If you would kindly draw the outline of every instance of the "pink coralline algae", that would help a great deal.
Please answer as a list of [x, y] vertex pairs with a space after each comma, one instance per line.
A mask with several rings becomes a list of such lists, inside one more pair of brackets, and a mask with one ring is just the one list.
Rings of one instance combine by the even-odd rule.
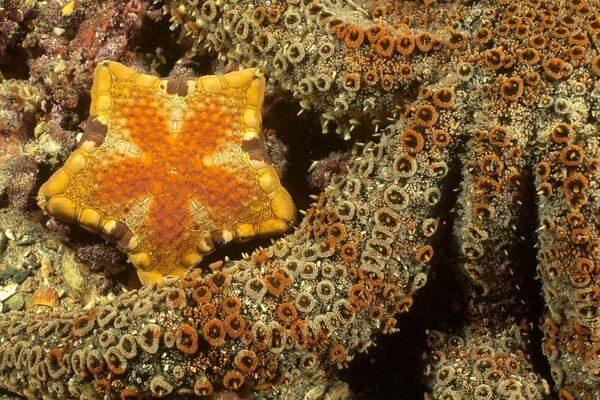
[[[437, 399], [551, 399], [600, 399], [600, 188], [600, 36], [599, 3], [595, 0], [551, 0], [459, 2], [405, 1], [174, 1], [140, 2], [138, 12], [153, 15], [161, 6], [178, 41], [189, 57], [214, 56], [221, 62], [262, 69], [269, 85], [297, 100], [321, 125], [351, 142], [353, 154], [342, 174], [335, 175], [307, 211], [294, 232], [237, 260], [218, 261], [178, 279], [171, 277], [88, 308], [65, 312], [11, 312], [0, 316], [0, 387], [30, 398], [131, 399], [135, 398], [204, 396], [224, 389], [247, 397], [281, 399], [326, 398], [319, 385], [375, 343], [379, 334], [402, 329], [402, 317], [422, 302], [437, 273], [453, 276], [461, 291], [462, 315], [447, 332], [438, 326], [428, 332], [422, 375], [427, 397]], [[108, 49], [93, 41], [94, 48], [78, 53], [88, 60], [71, 86], [64, 74], [32, 65], [32, 82], [42, 88], [47, 100], [66, 109], [75, 106], [93, 66]], [[123, 24], [108, 22], [123, 40], [144, 27], [123, 8], [79, 10], [78, 1], [75, 8], [87, 22], [71, 22], [81, 35], [90, 20], [106, 23], [99, 15], [112, 15]], [[134, 52], [124, 41], [112, 55], [126, 62]], [[43, 14], [60, 20], [61, 8], [53, 4]], [[52, 39], [40, 45], [40, 53], [52, 53]], [[535, 306], [538, 291], [543, 299], [543, 311]], [[76, 120], [74, 113], [65, 111], [63, 121]], [[58, 75], [52, 84], [44, 79], [47, 73]], [[408, 350], [402, 347], [387, 350], [398, 355]]]

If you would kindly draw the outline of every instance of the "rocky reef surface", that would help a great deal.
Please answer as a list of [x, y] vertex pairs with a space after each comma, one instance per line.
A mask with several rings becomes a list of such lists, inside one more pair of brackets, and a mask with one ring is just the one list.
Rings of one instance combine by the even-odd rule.
[[[189, 397], [292, 399], [347, 398], [389, 398], [398, 391], [438, 399], [596, 399], [600, 397], [599, 169], [600, 163], [600, 11], [598, 1], [569, 0], [489, 1], [184, 1], [6, 1], [0, 7], [0, 220], [2, 228], [0, 282], [0, 387], [28, 398], [118, 398]], [[32, 202], [38, 187], [69, 154], [87, 114], [92, 70], [102, 59], [114, 59], [148, 74], [183, 76], [253, 66], [261, 67], [269, 83], [263, 122], [290, 147], [286, 160], [288, 177], [308, 174], [310, 162], [294, 164], [300, 151], [310, 160], [325, 141], [339, 152], [314, 165], [310, 184], [323, 190], [306, 201], [306, 189], [289, 189], [304, 215], [294, 232], [267, 245], [246, 245], [247, 254], [223, 253], [183, 277], [132, 290], [123, 255], [77, 229], [41, 215]], [[392, 372], [394, 361], [378, 361], [393, 382], [389, 391], [354, 383], [357, 370], [374, 374], [363, 353], [382, 351], [400, 358], [415, 350], [380, 335], [408, 331], [427, 338], [417, 345], [422, 358], [408, 379]], [[423, 313], [418, 324], [409, 317]]]

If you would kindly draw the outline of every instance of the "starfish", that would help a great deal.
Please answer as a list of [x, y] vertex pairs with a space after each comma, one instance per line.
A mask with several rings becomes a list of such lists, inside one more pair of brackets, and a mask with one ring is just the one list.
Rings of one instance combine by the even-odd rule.
[[117, 62], [106, 61], [99, 64], [95, 70], [90, 111], [83, 136], [78, 147], [65, 163], [39, 190], [38, 201], [43, 210], [62, 220], [79, 223], [85, 229], [97, 232], [126, 252], [137, 269], [141, 282], [159, 281], [166, 274], [181, 275], [218, 246], [234, 241], [245, 241], [254, 237], [272, 235], [286, 231], [297, 214], [290, 196], [282, 186], [274, 169], [269, 163], [261, 138], [261, 111], [265, 82], [256, 69], [250, 68], [220, 76], [207, 76], [199, 78], [160, 79], [150, 75], [140, 74]]

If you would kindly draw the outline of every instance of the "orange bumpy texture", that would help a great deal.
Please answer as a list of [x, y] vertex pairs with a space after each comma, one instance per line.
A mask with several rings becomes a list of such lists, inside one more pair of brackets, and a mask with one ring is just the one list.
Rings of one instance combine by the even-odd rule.
[[78, 149], [41, 189], [38, 198], [41, 207], [55, 217], [78, 223], [88, 230], [98, 231], [128, 253], [143, 282], [157, 280], [166, 274], [182, 274], [218, 245], [283, 232], [295, 218], [295, 208], [288, 193], [283, 189], [273, 168], [268, 162], [259, 134], [264, 81], [252, 68], [222, 76], [210, 76], [197, 79], [162, 79], [138, 73], [116, 62], [103, 62], [95, 70], [92, 92], [91, 114]]

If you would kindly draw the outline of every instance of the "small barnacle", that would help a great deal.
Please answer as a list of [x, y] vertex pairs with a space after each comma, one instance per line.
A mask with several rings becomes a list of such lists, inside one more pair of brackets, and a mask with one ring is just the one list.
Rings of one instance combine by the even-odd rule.
[[230, 296], [223, 300], [221, 304], [223, 310], [226, 314], [230, 314], [239, 310], [241, 306], [241, 302], [240, 301], [237, 297], [233, 296]]
[[412, 129], [407, 129], [401, 134], [400, 138], [400, 142], [403, 147], [407, 152], [412, 153], [419, 153], [423, 149], [424, 145], [424, 140], [422, 135], [418, 132]]
[[179, 307], [183, 303], [184, 307], [185, 306], [184, 302], [185, 298], [185, 293], [182, 289], [178, 288], [170, 288], [167, 293], [166, 299], [166, 303], [169, 308], [175, 309]]
[[104, 393], [109, 391], [110, 387], [110, 383], [105, 379], [100, 379], [98, 378], [94, 380], [94, 390], [99, 393]]
[[161, 329], [159, 325], [153, 324], [148, 324], [143, 326], [136, 338], [137, 342], [141, 349], [148, 353], [153, 354], [157, 352], [160, 344], [161, 334]]
[[369, 290], [367, 289], [365, 285], [361, 283], [354, 284], [348, 291], [349, 302], [360, 308], [364, 308], [371, 304], [373, 296]]
[[[63, 361], [63, 351], [59, 348], [54, 348], [48, 352], [45, 359], [45, 363], [47, 370], [49, 376], [54, 379], [58, 379], [66, 373], [66, 367]], [[14, 366], [18, 368], [17, 364]]]
[[523, 82], [521, 78], [517, 77], [512, 77], [504, 79], [500, 88], [500, 92], [503, 98], [507, 100], [513, 101], [519, 98], [523, 93]]
[[105, 326], [109, 323], [116, 317], [117, 313], [116, 309], [111, 305], [106, 305], [98, 309], [97, 314], [97, 318], [98, 324], [101, 328]]
[[84, 336], [91, 332], [95, 325], [94, 319], [88, 314], [84, 314], [75, 319], [73, 323], [72, 330], [74, 335], [80, 337]]
[[261, 31], [257, 36], [254, 42], [260, 52], [264, 53], [268, 52], [275, 47], [276, 42], [271, 33], [267, 31]]
[[318, 51], [319, 56], [324, 59], [327, 59], [332, 56], [335, 52], [335, 47], [332, 43], [328, 42], [324, 42], [320, 44]]
[[390, 91], [394, 88], [395, 84], [395, 81], [392, 75], [388, 74], [384, 74], [381, 79], [380, 84], [381, 88], [385, 91]]
[[218, 12], [218, 8], [214, 0], [208, 0], [204, 1], [200, 9], [200, 13], [201, 17], [208, 21], [210, 21], [214, 20], [217, 16]]
[[350, 263], [354, 261], [358, 258], [358, 252], [357, 247], [354, 243], [350, 242], [346, 243], [341, 247], [340, 252], [340, 257], [346, 262]]
[[305, 78], [299, 80], [296, 86], [296, 88], [298, 92], [301, 96], [309, 96], [312, 94], [313, 90], [313, 84], [309, 79]]
[[249, 22], [250, 21], [248, 21], [244, 19], [240, 19], [236, 24], [234, 32], [237, 38], [241, 40], [245, 40], [247, 39], [251, 36], [252, 28]]
[[281, 73], [286, 72], [288, 69], [288, 64], [286, 60], [282, 54], [278, 53], [277, 55], [276, 53], [272, 60], [272, 64], [276, 72]]
[[415, 259], [419, 262], [428, 262], [433, 258], [434, 252], [433, 247], [429, 245], [423, 245], [418, 248], [415, 254]]
[[441, 161], [439, 162], [434, 162], [428, 165], [428, 169], [430, 172], [431, 176], [436, 177], [434, 178], [440, 179], [446, 177], [447, 174], [449, 170], [448, 164], [442, 161]]
[[441, 199], [441, 194], [442, 196], [440, 189], [436, 187], [429, 187], [424, 191], [423, 195], [425, 199], [426, 203], [432, 206], [436, 205]]
[[300, 14], [293, 12], [289, 12], [289, 11], [285, 13], [284, 21], [285, 27], [291, 31], [292, 31], [298, 26], [300, 25], [301, 21], [301, 19]]
[[454, 378], [455, 372], [455, 368], [449, 365], [445, 366], [441, 367], [438, 371], [436, 375], [436, 381], [439, 385], [446, 386], [448, 385], [450, 381]]
[[143, 316], [147, 314], [153, 307], [153, 303], [148, 299], [146, 298], [142, 298], [135, 302], [132, 311], [134, 316]]
[[304, 262], [303, 264], [302, 262], [299, 272], [299, 274], [302, 279], [311, 281], [315, 279], [317, 279], [316, 278], [318, 274], [318, 269], [316, 264], [312, 262]]
[[328, 301], [332, 299], [335, 294], [335, 288], [332, 282], [328, 280], [322, 280], [317, 284], [316, 291], [317, 296], [323, 301]]
[[580, 146], [575, 145], [571, 145], [562, 149], [560, 155], [560, 159], [562, 163], [568, 166], [572, 167], [580, 165], [582, 161], [584, 155], [583, 150]]
[[561, 114], [563, 115], [569, 113], [572, 108], [572, 104], [568, 99], [564, 98], [558, 98], [554, 103], [554, 110], [557, 114]]
[[231, 280], [231, 276], [225, 272], [219, 271], [211, 275], [207, 282], [208, 285], [212, 292], [219, 292], [228, 285]]
[[347, 355], [346, 348], [341, 344], [338, 343], [331, 346], [328, 352], [329, 357], [333, 362], [338, 363], [343, 363], [347, 361]]
[[334, 303], [333, 308], [334, 317], [343, 324], [348, 324], [354, 321], [354, 314], [353, 310], [348, 301], [344, 299], [340, 299]]
[[304, 313], [310, 313], [314, 307], [316, 303], [314, 296], [308, 292], [300, 292], [296, 297], [295, 301], [295, 305], [298, 311]]
[[213, 392], [213, 386], [209, 380], [205, 379], [200, 379], [195, 382], [193, 387], [194, 393], [195, 394], [199, 396], [207, 396], [212, 394]]
[[396, 185], [391, 185], [385, 190], [383, 194], [384, 200], [388, 206], [394, 209], [399, 211], [404, 209], [408, 206], [409, 202], [409, 197], [405, 190], [400, 187]]
[[446, 108], [451, 108], [454, 103], [456, 95], [453, 88], [449, 87], [443, 87], [436, 91], [433, 97], [434, 104], [439, 107]]
[[568, 54], [571, 59], [577, 60], [581, 60], [585, 58], [586, 54], [586, 48], [582, 46], [578, 46], [577, 45], [573, 46], [569, 49]]
[[154, 376], [150, 381], [149, 387], [152, 394], [157, 397], [162, 397], [169, 394], [173, 391], [173, 386], [161, 376]]
[[463, 254], [470, 259], [473, 260], [479, 259], [484, 253], [484, 249], [483, 248], [479, 243], [473, 242], [466, 242], [461, 246]]
[[497, 69], [503, 66], [505, 60], [505, 56], [504, 52], [500, 49], [492, 49], [485, 52], [484, 57], [486, 64], [493, 69]]
[[253, 278], [246, 283], [244, 290], [244, 294], [254, 301], [260, 301], [267, 292], [267, 287], [260, 278]]
[[198, 340], [197, 333], [196, 329], [189, 325], [185, 323], [177, 326], [175, 333], [175, 344], [178, 350], [184, 353], [189, 355], [193, 354], [197, 351], [198, 347]]
[[390, 35], [382, 35], [375, 44], [375, 48], [376, 52], [382, 56], [387, 57], [391, 56], [395, 48], [395, 43], [394, 38]]
[[294, 305], [290, 302], [284, 302], [278, 306], [277, 311], [277, 315], [283, 322], [287, 324], [291, 324], [295, 320], [297, 319], [298, 315], [297, 311]]
[[136, 341], [134, 336], [130, 334], [123, 334], [120, 339], [118, 345], [117, 349], [128, 359], [134, 358], [137, 354], [137, 346]]
[[346, 90], [354, 92], [359, 90], [360, 88], [360, 75], [357, 73], [349, 73], [347, 74], [346, 74], [341, 77], [341, 81], [342, 87]]
[[433, 236], [437, 230], [438, 226], [438, 220], [433, 218], [429, 218], [424, 221], [423, 222], [421, 231], [422, 230], [424, 236], [429, 237]]
[[304, 47], [301, 43], [297, 42], [295, 42], [290, 45], [287, 49], [286, 53], [289, 61], [293, 64], [297, 64], [299, 63], [304, 59], [305, 55], [305, 51]]
[[552, 141], [558, 144], [567, 142], [571, 140], [574, 132], [570, 124], [560, 122], [552, 130], [550, 136]]
[[470, 223], [467, 227], [466, 229], [469, 236], [471, 238], [476, 241], [480, 241], [487, 240], [488, 238], [488, 233], [480, 226], [474, 223]]
[[117, 347], [110, 347], [104, 355], [108, 369], [112, 374], [119, 375], [125, 373], [127, 366], [127, 360], [124, 356], [118, 349]]
[[415, 40], [416, 45], [419, 50], [423, 52], [427, 52], [432, 49], [433, 43], [433, 39], [431, 35], [427, 32], [422, 32], [417, 35], [417, 36]]
[[211, 346], [216, 347], [223, 343], [225, 336], [226, 332], [222, 322], [217, 319], [212, 319], [203, 325], [202, 331], [204, 339], [208, 342]]
[[410, 54], [414, 51], [415, 45], [415, 40], [412, 36], [408, 35], [400, 35], [396, 40], [396, 50], [401, 54], [406, 56]]
[[553, 79], [557, 79], [561, 78], [565, 75], [566, 71], [566, 65], [565, 61], [556, 57], [554, 57], [547, 60], [544, 64], [544, 71]]
[[580, 228], [576, 228], [571, 231], [570, 239], [572, 243], [577, 244], [583, 244], [587, 242], [589, 240], [590, 236], [589, 231], [586, 229]]
[[491, 144], [501, 148], [505, 147], [509, 144], [510, 140], [510, 133], [508, 129], [502, 126], [498, 126], [491, 129], [488, 134], [488, 138]]
[[379, 81], [377, 69], [371, 68], [366, 71], [363, 76], [363, 80], [365, 81], [366, 85], [370, 86], [374, 85]]
[[224, 325], [227, 335], [233, 338], [241, 336], [245, 330], [245, 321], [242, 316], [236, 313], [232, 313], [227, 316], [224, 321]]
[[235, 365], [241, 372], [246, 374], [250, 373], [254, 371], [258, 365], [258, 358], [254, 351], [244, 349], [237, 353], [234, 360]]
[[262, 23], [266, 18], [266, 11], [265, 7], [261, 6], [257, 6], [252, 13], [252, 19], [257, 25], [261, 25]]
[[539, 56], [539, 52], [534, 48], [529, 47], [520, 51], [518, 57], [521, 62], [525, 64], [533, 64], [539, 61], [540, 57]]
[[415, 111], [415, 124], [425, 127], [429, 127], [433, 126], [436, 122], [438, 117], [437, 112], [433, 106], [428, 104], [423, 105], [419, 105]]
[[399, 75], [403, 80], [407, 80], [413, 77], [413, 71], [414, 73], [412, 66], [408, 64], [400, 64], [398, 69]]
[[[81, 377], [85, 376], [87, 364], [86, 363], [86, 357], [85, 353], [81, 350], [75, 350], [71, 355], [70, 364], [73, 371], [77, 376]], [[30, 361], [29, 367], [30, 371], [34, 369], [37, 364], [41, 359], [41, 350], [38, 346], [34, 346], [30, 355]]]
[[107, 348], [111, 346], [115, 343], [115, 335], [113, 330], [110, 329], [102, 331], [98, 337], [98, 342], [102, 348]]
[[448, 46], [452, 49], [456, 49], [466, 42], [468, 36], [464, 33], [451, 30], [449, 39], [448, 40]]
[[345, 225], [342, 223], [338, 222], [331, 225], [327, 230], [327, 238], [330, 243], [336, 244], [345, 239], [347, 233]]
[[397, 157], [393, 162], [393, 170], [399, 177], [406, 178], [413, 176], [417, 170], [417, 164], [416, 160], [412, 157], [406, 154], [402, 154]]
[[104, 368], [104, 360], [101, 354], [96, 350], [93, 349], [88, 352], [86, 359], [86, 366], [88, 370], [91, 374], [98, 374], [102, 372]]
[[211, 300], [212, 294], [208, 286], [203, 286], [198, 287], [192, 291], [191, 295], [192, 299], [196, 302], [197, 305], [200, 305], [206, 303]]
[[[35, 345], [31, 349], [27, 357], [26, 365], [30, 372], [34, 371], [38, 366], [42, 359], [43, 355], [41, 346]], [[79, 370], [75, 371], [73, 372], [79, 373]], [[83, 367], [85, 366], [78, 365], [78, 367]], [[1, 360], [4, 357], [0, 357]], [[0, 356], [2, 355], [0, 351]], [[71, 363], [72, 367], [74, 365]]]
[[503, 171], [504, 165], [502, 161], [495, 155], [486, 155], [481, 158], [480, 163], [480, 168], [483, 173], [489, 176], [493, 176], [498, 175]]
[[383, 207], [375, 212], [375, 218], [376, 224], [380, 224], [388, 229], [393, 232], [397, 231], [400, 226], [399, 222], [401, 219], [399, 215], [398, 215], [390, 209]]
[[501, 187], [498, 181], [492, 178], [480, 178], [475, 184], [475, 190], [479, 193], [486, 197], [493, 197], [498, 195], [501, 191]]
[[344, 37], [344, 40], [347, 46], [351, 48], [356, 48], [360, 46], [364, 41], [365, 33], [363, 29], [357, 26], [353, 25], [348, 28]]
[[383, 36], [386, 31], [384, 27], [383, 26], [379, 24], [375, 24], [370, 27], [365, 31], [367, 38], [368, 39], [370, 43], [375, 44], [379, 39], [379, 38]]
[[[585, 222], [585, 218], [583, 214], [578, 211], [574, 211], [567, 214], [567, 223], [571, 226], [579, 226]], [[589, 260], [584, 258], [580, 260], [578, 264], [578, 268], [580, 268], [582, 262], [581, 260]], [[592, 270], [593, 272], [593, 267]]]
[[488, 28], [482, 27], [476, 33], [474, 38], [476, 44], [484, 44], [488, 42], [489, 42], [492, 37], [492, 33]]

